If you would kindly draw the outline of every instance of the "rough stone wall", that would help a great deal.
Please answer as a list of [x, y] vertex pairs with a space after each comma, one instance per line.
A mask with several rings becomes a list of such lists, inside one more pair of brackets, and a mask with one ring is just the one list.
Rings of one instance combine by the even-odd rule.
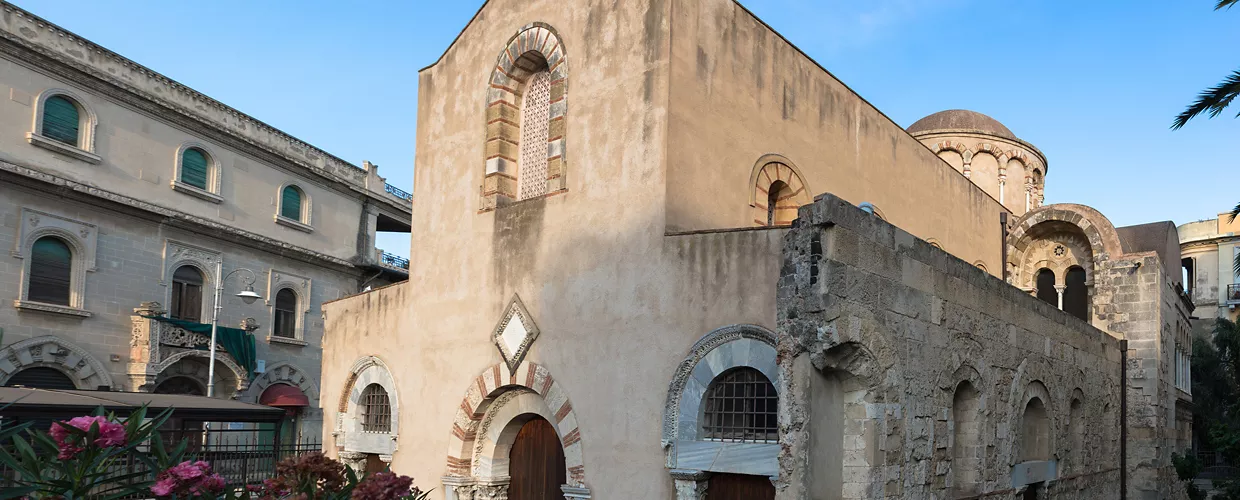
[[[1052, 498], [1118, 498], [1120, 353], [1119, 340], [832, 196], [823, 194], [812, 206], [801, 208], [799, 224], [786, 236], [777, 305], [782, 394], [779, 499], [888, 498], [958, 498], [963, 485], [955, 484], [952, 401], [957, 386], [966, 381], [980, 393], [981, 444], [973, 448], [984, 465], [974, 493], [989, 498], [1016, 498], [1024, 489], [1013, 487], [1012, 472], [1019, 464], [1024, 436], [1022, 416], [1031, 397], [1043, 400], [1049, 419], [1049, 458], [1060, 470], [1041, 488]], [[1071, 438], [1069, 416], [1074, 399], [1079, 399], [1084, 428], [1081, 439]]]

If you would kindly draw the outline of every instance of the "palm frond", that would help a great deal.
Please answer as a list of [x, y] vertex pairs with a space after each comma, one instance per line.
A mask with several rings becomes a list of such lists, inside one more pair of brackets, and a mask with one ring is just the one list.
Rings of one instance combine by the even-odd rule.
[[1240, 0], [1219, 0], [1214, 10], [1221, 10], [1225, 8], [1229, 8], [1238, 3], [1240, 3]]
[[[1172, 126], [1173, 130], [1182, 128], [1189, 120], [1204, 113], [1211, 118], [1218, 116], [1225, 108], [1229, 106], [1236, 97], [1240, 96], [1240, 70], [1237, 70], [1223, 80], [1223, 82], [1199, 94], [1196, 101], [1180, 114], [1176, 118]], [[1240, 3], [1240, 0], [1223, 0], [1233, 3]]]

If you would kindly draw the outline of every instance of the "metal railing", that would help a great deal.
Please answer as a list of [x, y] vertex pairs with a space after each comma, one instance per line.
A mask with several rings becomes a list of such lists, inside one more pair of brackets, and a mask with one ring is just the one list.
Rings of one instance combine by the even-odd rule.
[[382, 250], [380, 250], [380, 261], [383, 266], [398, 269], [409, 270], [410, 263], [408, 259], [397, 255], [392, 254]]
[[411, 193], [406, 192], [390, 184], [385, 182], [385, 191], [390, 194], [407, 201], [412, 201], [412, 197]]
[[1226, 299], [1228, 303], [1240, 303], [1240, 284], [1227, 284], [1227, 292]]

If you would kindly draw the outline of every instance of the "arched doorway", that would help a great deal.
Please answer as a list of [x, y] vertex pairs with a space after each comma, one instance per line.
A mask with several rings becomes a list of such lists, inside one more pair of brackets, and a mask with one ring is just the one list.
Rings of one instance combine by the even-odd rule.
[[536, 416], [524, 424], [519, 431], [511, 448], [509, 459], [509, 471], [511, 479], [508, 499], [513, 500], [560, 500], [564, 498], [561, 486], [567, 484], [565, 455], [555, 428], [544, 418]]
[[73, 390], [77, 388], [72, 379], [59, 370], [48, 367], [33, 367], [24, 369], [16, 373], [4, 384], [8, 387], [23, 387], [45, 389]]

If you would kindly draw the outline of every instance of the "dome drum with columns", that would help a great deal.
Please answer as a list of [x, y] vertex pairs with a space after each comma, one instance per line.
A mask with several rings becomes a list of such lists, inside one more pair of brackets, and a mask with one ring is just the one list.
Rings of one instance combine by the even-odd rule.
[[999, 121], [980, 113], [966, 110], [948, 110], [932, 114], [919, 120], [907, 128], [908, 132], [929, 148], [942, 159], [956, 169], [1018, 216], [1042, 204], [1047, 164], [1045, 156], [1033, 145], [1020, 139]]

